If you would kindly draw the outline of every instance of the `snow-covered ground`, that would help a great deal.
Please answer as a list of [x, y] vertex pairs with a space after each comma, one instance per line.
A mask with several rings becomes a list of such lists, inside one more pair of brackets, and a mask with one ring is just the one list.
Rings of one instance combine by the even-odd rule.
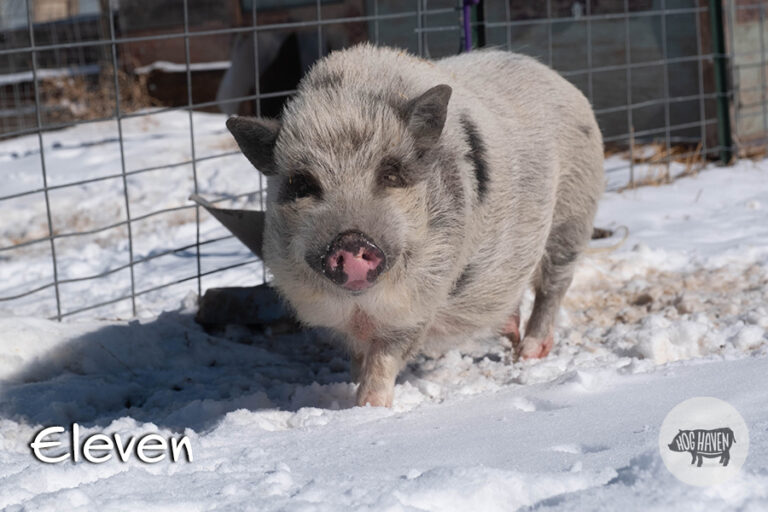
[[[604, 227], [628, 226], [629, 238], [616, 251], [595, 249], [583, 259], [563, 307], [554, 352], [543, 361], [509, 362], [507, 341], [493, 337], [469, 341], [447, 353], [421, 356], [399, 376], [394, 409], [355, 408], [346, 357], [317, 334], [265, 336], [234, 326], [219, 334], [206, 334], [192, 319], [195, 283], [162, 291], [140, 302], [140, 320], [94, 320], [95, 316], [126, 316], [125, 307], [85, 313], [63, 323], [49, 321], [51, 297], [37, 294], [13, 303], [0, 318], [0, 506], [13, 510], [454, 510], [765, 510], [768, 506], [768, 233], [768, 161], [744, 161], [731, 168], [713, 168], [667, 185], [605, 194], [596, 223]], [[698, 489], [679, 482], [665, 468], [658, 451], [658, 429], [670, 408], [693, 396], [715, 396], [738, 408], [750, 430], [750, 452], [738, 478], [719, 486]], [[28, 444], [43, 426], [82, 424], [81, 439], [96, 431], [137, 437], [146, 432], [190, 437], [194, 461], [148, 465], [139, 461], [45, 465], [32, 457]], [[120, 171], [119, 149], [95, 124], [50, 135], [51, 155], [45, 150], [53, 184]], [[122, 179], [62, 191], [56, 210], [61, 230], [91, 229], [122, 215]], [[128, 169], [184, 160], [182, 141], [190, 142], [186, 116], [173, 115], [146, 130], [140, 124], [124, 126]], [[132, 216], [185, 203], [192, 171], [185, 166], [129, 177]], [[51, 277], [47, 243], [0, 255], [0, 296], [18, 293]], [[61, 272], [74, 277], [100, 272], [125, 259], [124, 232], [101, 233], [69, 254], [63, 245]], [[182, 210], [179, 218], [160, 216], [133, 231], [146, 245], [135, 244], [134, 254], [141, 256], [194, 241], [194, 210]], [[197, 166], [201, 194], [222, 198], [258, 181], [236, 155], [202, 162]], [[0, 165], [11, 174], [0, 186], [0, 196], [36, 187], [36, 137], [0, 143]], [[44, 213], [30, 210], [28, 198], [2, 207], [0, 246], [45, 235]], [[141, 289], [194, 272], [194, 251], [151, 260], [142, 271]], [[195, 115], [197, 157], [230, 150], [218, 116]], [[66, 291], [67, 309], [126, 292], [126, 278]], [[262, 282], [258, 264], [208, 276], [202, 287]], [[201, 262], [212, 267], [249, 259], [247, 251], [230, 240], [205, 252]], [[214, 221], [204, 216], [203, 239], [224, 234]], [[77, 140], [104, 135], [104, 143], [85, 147]], [[254, 196], [224, 204], [259, 204]], [[149, 134], [178, 133], [154, 140]]]

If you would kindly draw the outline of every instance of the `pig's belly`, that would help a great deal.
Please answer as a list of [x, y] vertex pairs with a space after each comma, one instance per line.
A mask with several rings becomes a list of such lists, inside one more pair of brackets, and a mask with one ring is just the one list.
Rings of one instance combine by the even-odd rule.
[[450, 305], [437, 313], [427, 332], [427, 337], [455, 337], [459, 336], [472, 337], [482, 332], [501, 332], [502, 327], [506, 324], [512, 314], [516, 312], [520, 300], [512, 295], [502, 300], [491, 303], [484, 301], [480, 301], [473, 307], [467, 307], [461, 302]]

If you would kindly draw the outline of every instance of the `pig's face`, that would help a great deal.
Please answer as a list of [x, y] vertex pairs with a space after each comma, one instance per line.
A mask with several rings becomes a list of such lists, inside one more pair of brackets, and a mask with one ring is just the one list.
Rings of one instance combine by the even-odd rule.
[[352, 97], [343, 91], [325, 90], [304, 92], [287, 105], [282, 123], [250, 118], [231, 118], [227, 124], [245, 155], [269, 180], [269, 202], [264, 252], [276, 285], [285, 290], [298, 282], [305, 291], [334, 296], [373, 293], [382, 280], [392, 283], [408, 278], [408, 263], [424, 236], [430, 219], [426, 197], [426, 178], [438, 164], [433, 149], [443, 128], [450, 91], [449, 86], [438, 86], [398, 107], [379, 99]]

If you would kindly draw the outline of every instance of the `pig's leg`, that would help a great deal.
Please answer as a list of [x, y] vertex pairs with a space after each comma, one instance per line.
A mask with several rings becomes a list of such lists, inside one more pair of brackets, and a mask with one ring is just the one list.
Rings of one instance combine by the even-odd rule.
[[365, 356], [360, 375], [356, 402], [358, 406], [364, 406], [368, 404], [375, 407], [391, 407], [393, 401], [395, 380], [404, 362], [397, 355], [384, 350], [373, 349]]
[[580, 221], [569, 221], [553, 227], [547, 242], [545, 253], [540, 264], [534, 284], [535, 290], [535, 301], [531, 316], [526, 326], [525, 336], [517, 351], [517, 356], [525, 359], [546, 357], [553, 347], [554, 327], [556, 316], [562, 300], [572, 280], [577, 256], [588, 241], [592, 223]]
[[362, 406], [368, 404], [375, 406], [391, 407], [393, 402], [395, 381], [407, 358], [414, 350], [420, 341], [422, 334], [421, 330], [417, 332], [401, 332], [385, 337], [375, 338], [370, 344], [363, 358], [359, 378], [359, 386], [357, 392], [357, 405]]
[[360, 376], [361, 374], [364, 356], [361, 354], [353, 353], [350, 358], [350, 375], [352, 382], [356, 383], [360, 381]]
[[504, 326], [502, 330], [502, 335], [507, 337], [512, 343], [513, 347], [517, 347], [520, 342], [520, 312], [518, 308], [509, 318]]

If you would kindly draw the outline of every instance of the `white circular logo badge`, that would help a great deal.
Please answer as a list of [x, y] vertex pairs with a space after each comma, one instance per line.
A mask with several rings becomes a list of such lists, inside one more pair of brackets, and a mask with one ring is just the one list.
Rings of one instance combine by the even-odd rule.
[[744, 419], [734, 407], [722, 400], [711, 397], [696, 397], [681, 402], [668, 413], [661, 426], [659, 437], [659, 449], [664, 464], [671, 473], [680, 480], [691, 485], [704, 487], [719, 484], [733, 478], [740, 470], [747, 457], [749, 446], [749, 433]]

